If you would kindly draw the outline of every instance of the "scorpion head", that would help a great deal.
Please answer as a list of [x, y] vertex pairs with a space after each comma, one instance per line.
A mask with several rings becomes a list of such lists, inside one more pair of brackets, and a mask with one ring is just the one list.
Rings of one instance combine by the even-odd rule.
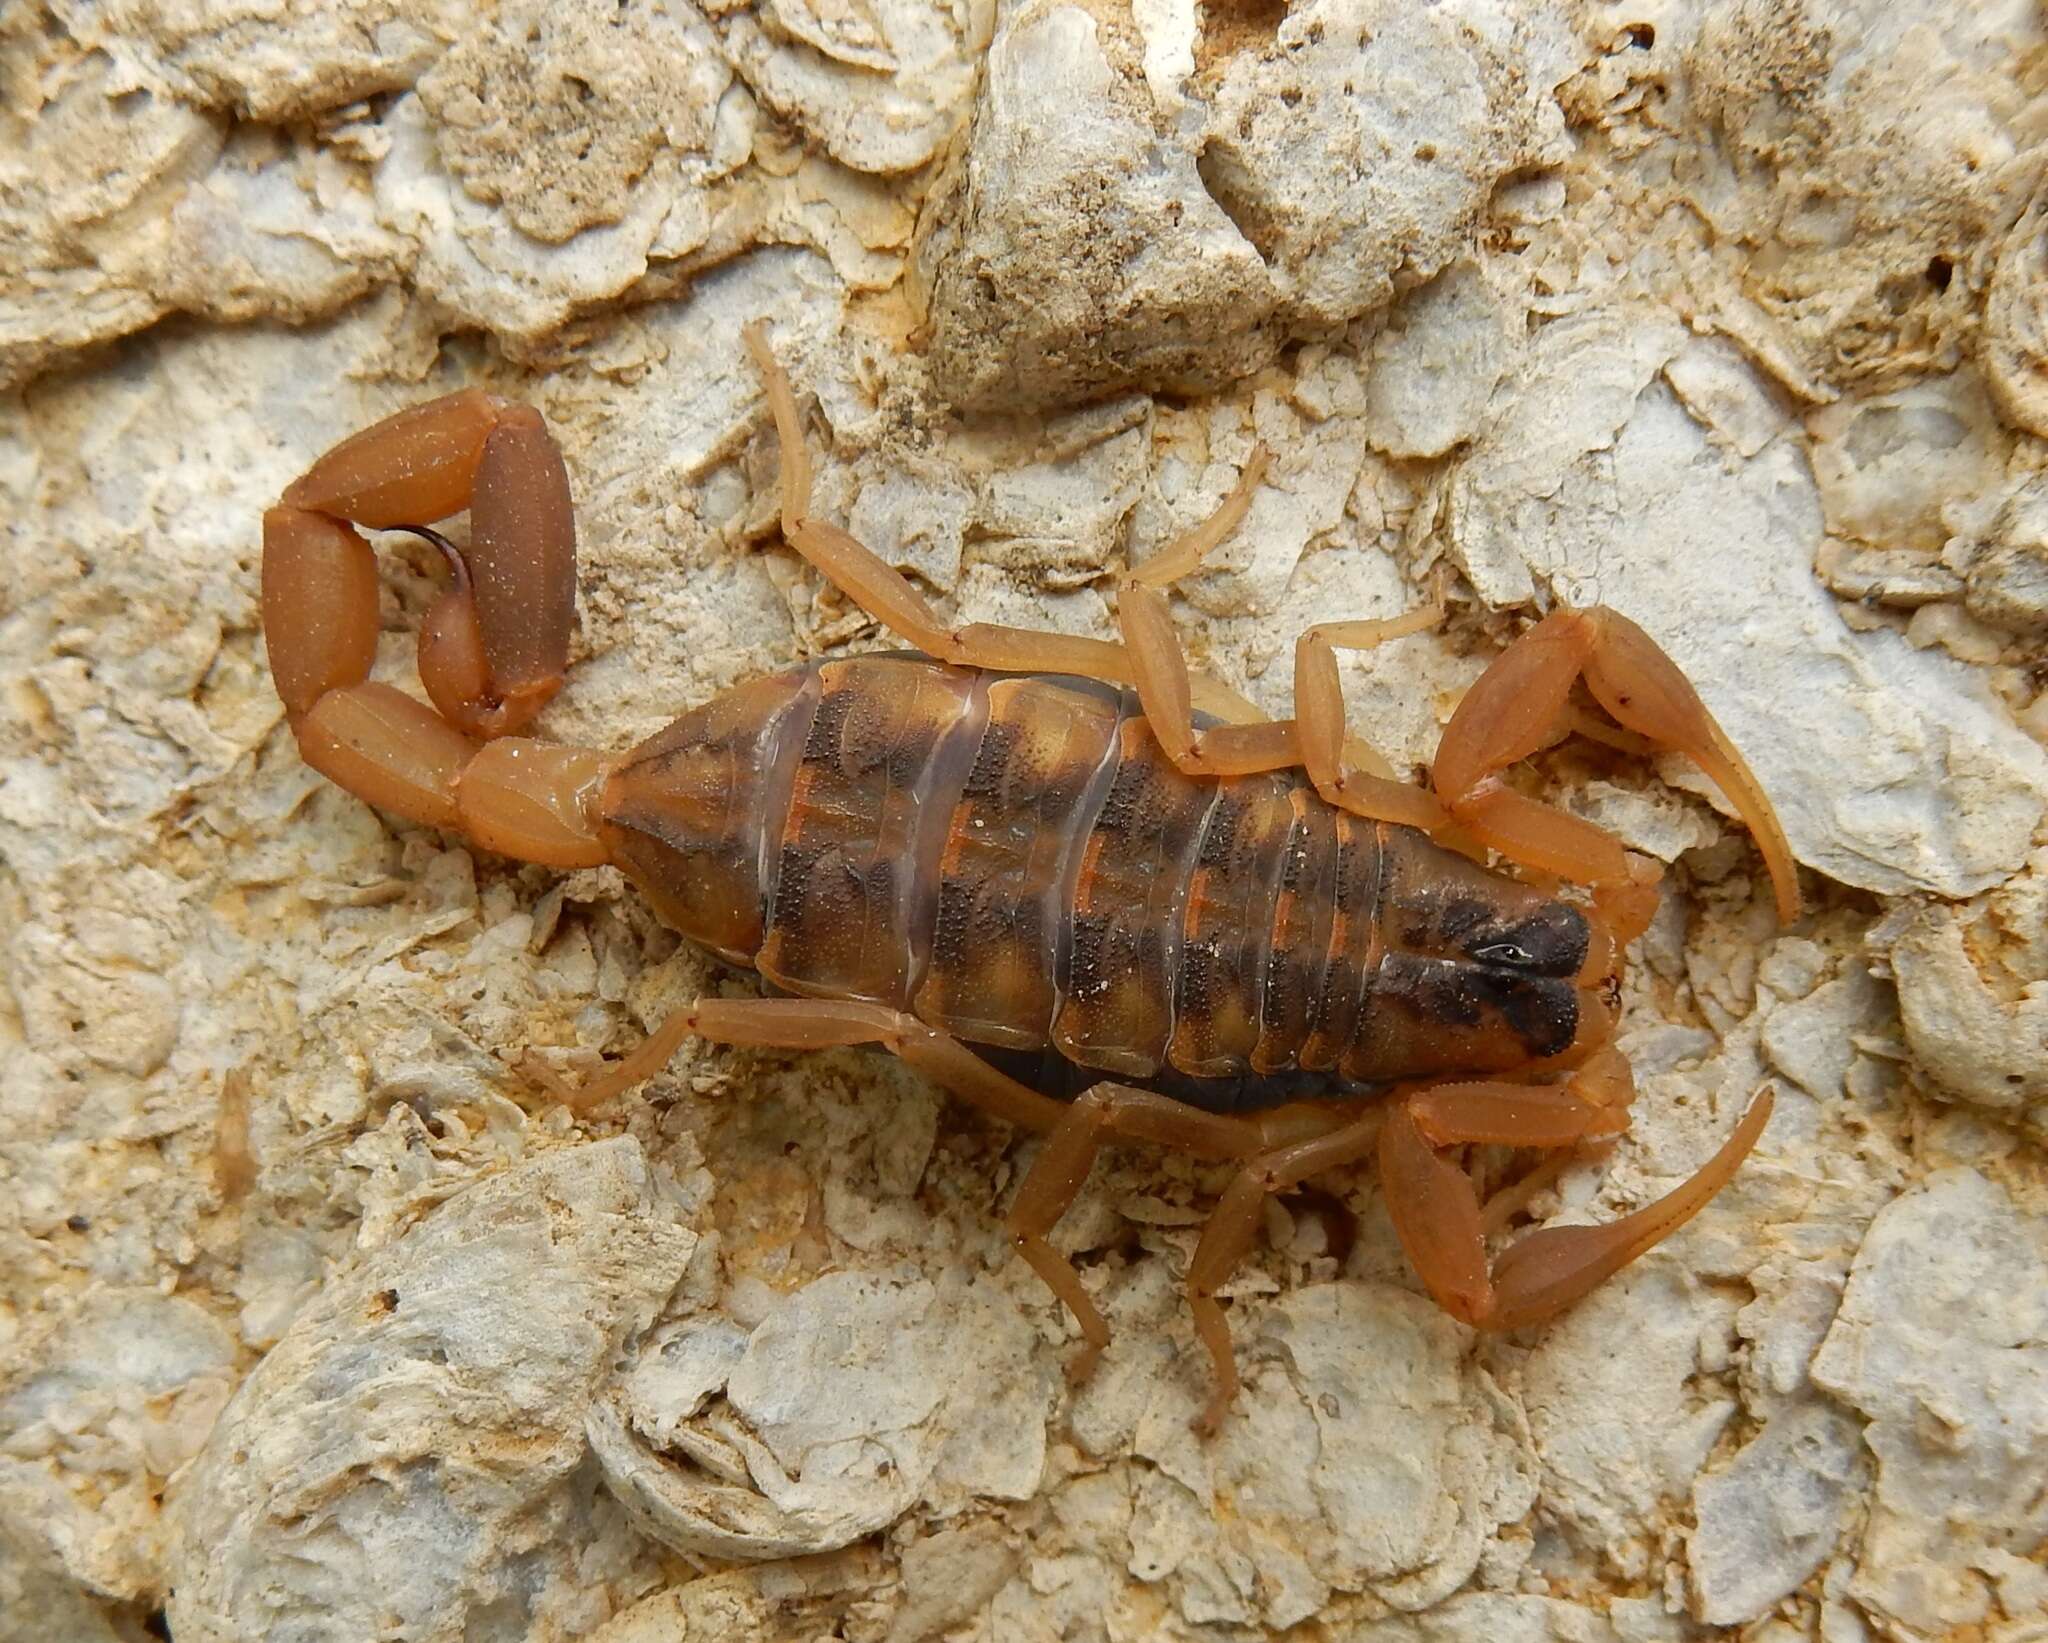
[[1599, 913], [1497, 873], [1413, 834], [1389, 846], [1382, 887], [1381, 932], [1386, 945], [1373, 984], [1373, 1059], [1395, 1076], [1503, 1071], [1535, 1064], [1563, 1067], [1583, 1058], [1611, 1038], [1619, 1013], [1619, 945]]

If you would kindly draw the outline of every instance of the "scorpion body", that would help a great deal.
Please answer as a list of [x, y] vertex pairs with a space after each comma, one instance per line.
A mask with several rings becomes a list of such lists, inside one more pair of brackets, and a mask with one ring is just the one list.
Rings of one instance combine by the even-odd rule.
[[[1468, 1324], [1501, 1329], [1548, 1319], [1681, 1225], [1733, 1174], [1769, 1119], [1765, 1092], [1693, 1177], [1608, 1225], [1540, 1227], [1490, 1260], [1486, 1246], [1578, 1146], [1625, 1130], [1634, 1083], [1613, 1044], [1622, 952], [1655, 910], [1657, 870], [1604, 831], [1510, 790], [1499, 773], [1574, 729], [1686, 753], [1733, 801], [1761, 848], [1784, 920], [1799, 911], [1794, 862], [1766, 795], [1689, 683], [1646, 633], [1616, 612], [1556, 610], [1513, 641], [1465, 695], [1444, 734], [1427, 789], [1403, 784], [1347, 729], [1334, 652], [1423, 630], [1442, 613], [1315, 625], [1295, 646], [1295, 719], [1276, 722], [1185, 665], [1165, 591], [1240, 523], [1265, 461], [1256, 449], [1218, 511], [1118, 584], [1120, 642], [942, 620], [902, 575], [809, 509], [810, 473], [794, 394], [757, 326], [746, 332], [779, 434], [784, 539], [914, 651], [825, 660], [738, 685], [621, 756], [518, 735], [561, 686], [575, 610], [575, 534], [566, 469], [537, 412], [471, 389], [387, 418], [317, 460], [264, 518], [263, 621], [273, 676], [304, 759], [358, 797], [517, 859], [562, 867], [617, 864], [675, 930], [762, 976], [781, 997], [698, 999], [577, 1094], [588, 1109], [660, 1071], [685, 1038], [793, 1048], [879, 1043], [983, 1110], [1045, 1136], [1007, 1216], [1014, 1247], [1068, 1307], [1085, 1341], [1071, 1368], [1084, 1373], [1110, 1339], [1086, 1282], [1047, 1239], [1108, 1138], [1146, 1140], [1237, 1165], [1185, 1278], [1196, 1329], [1214, 1367], [1214, 1391], [1197, 1424], [1213, 1430], [1239, 1386], [1219, 1289], [1251, 1244], [1265, 1196], [1373, 1155], [1401, 1245], [1433, 1299]], [[439, 544], [453, 575], [421, 625], [418, 672], [433, 706], [369, 677], [378, 634], [378, 570], [359, 528], [412, 530]], [[1549, 1150], [1553, 1158], [1484, 1202], [1456, 1150], [1479, 1142]], [[467, 508], [471, 537], [459, 548], [426, 527]], [[1578, 681], [1615, 722], [1603, 728], [1569, 700]]]
[[1478, 867], [1411, 828], [1357, 817], [1329, 805], [1296, 771], [1211, 780], [1183, 775], [1163, 755], [1135, 693], [1072, 677], [1000, 675], [894, 654], [822, 662], [745, 684], [680, 719], [623, 757], [596, 804], [606, 849], [676, 930], [793, 994], [884, 1004], [972, 1045], [1054, 1055], [1001, 1058], [1046, 1093], [1069, 1097], [1093, 1073], [1157, 1089], [1211, 1111], [1239, 1111], [1310, 1096], [1357, 1095], [1400, 1078], [1502, 1069], [1568, 1051], [1582, 1019], [1606, 1020], [1598, 987], [1577, 985], [1590, 933], [1577, 909]]

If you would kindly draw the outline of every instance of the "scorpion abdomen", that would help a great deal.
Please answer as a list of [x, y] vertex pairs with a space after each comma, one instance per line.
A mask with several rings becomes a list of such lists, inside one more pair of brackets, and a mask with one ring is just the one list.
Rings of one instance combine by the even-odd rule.
[[1562, 1054], [1608, 1014], [1596, 978], [1583, 978], [1588, 928], [1575, 908], [1482, 868], [1408, 828], [1362, 820], [1326, 804], [1297, 772], [1214, 780], [1179, 773], [1160, 750], [1132, 692], [1064, 676], [991, 674], [905, 654], [822, 661], [738, 687], [673, 723], [623, 759], [603, 794], [604, 836], [612, 855], [678, 931], [798, 995], [862, 999], [904, 1010], [966, 1042], [1054, 1067], [1030, 1080], [1054, 1094], [1072, 1085], [1043, 1052], [1074, 1068], [1155, 1085], [1201, 1105], [1233, 1109], [1449, 1070], [1476, 1074]]

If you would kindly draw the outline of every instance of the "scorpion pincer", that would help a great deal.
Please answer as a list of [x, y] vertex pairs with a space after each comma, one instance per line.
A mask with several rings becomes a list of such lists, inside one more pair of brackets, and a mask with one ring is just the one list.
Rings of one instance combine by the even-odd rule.
[[[575, 533], [566, 468], [537, 411], [472, 389], [402, 412], [343, 441], [293, 484], [265, 518], [261, 610], [272, 672], [305, 761], [368, 803], [516, 859], [561, 867], [616, 864], [674, 929], [726, 960], [754, 968], [781, 996], [698, 1000], [580, 1094], [591, 1105], [657, 1073], [685, 1036], [756, 1046], [884, 1045], [961, 1099], [1046, 1136], [1007, 1217], [1015, 1247], [1075, 1315], [1089, 1368], [1109, 1331], [1079, 1273], [1047, 1240], [1107, 1138], [1139, 1139], [1237, 1165], [1185, 1278], [1215, 1382], [1199, 1426], [1213, 1429], [1239, 1386], [1218, 1290], [1248, 1249], [1265, 1196], [1375, 1153], [1394, 1229], [1429, 1295], [1466, 1324], [1500, 1330], [1547, 1320], [1684, 1223], [1733, 1175], [1769, 1118], [1766, 1092], [1690, 1180], [1613, 1224], [1539, 1228], [1488, 1261], [1487, 1245], [1551, 1171], [1541, 1168], [1484, 1204], [1455, 1150], [1478, 1142], [1552, 1151], [1552, 1164], [1627, 1127], [1632, 1075], [1613, 1045], [1622, 950], [1649, 922], [1659, 871], [1602, 829], [1510, 790], [1500, 773], [1591, 717], [1569, 703], [1577, 680], [1625, 731], [1694, 759], [1741, 814], [1763, 854], [1783, 921], [1799, 911], [1793, 858], [1768, 798], [1682, 673], [1637, 625], [1608, 609], [1556, 610], [1511, 642], [1463, 698], [1443, 735], [1427, 788], [1402, 783], [1347, 729], [1334, 653], [1429, 627], [1442, 613], [1313, 626], [1295, 647], [1293, 720], [1274, 722], [1184, 663], [1165, 593], [1241, 522], [1265, 463], [1257, 450], [1215, 514], [1119, 582], [1120, 643], [988, 624], [948, 625], [898, 571], [809, 510], [809, 462], [791, 387], [756, 325], [746, 332], [780, 438], [781, 527], [788, 544], [915, 652], [823, 659], [734, 687], [621, 755], [518, 735], [561, 685], [575, 609]], [[378, 569], [360, 529], [417, 529], [439, 543], [454, 572], [419, 635], [419, 675], [433, 706], [369, 677], [378, 633]], [[468, 508], [470, 540], [460, 549], [424, 528]]]

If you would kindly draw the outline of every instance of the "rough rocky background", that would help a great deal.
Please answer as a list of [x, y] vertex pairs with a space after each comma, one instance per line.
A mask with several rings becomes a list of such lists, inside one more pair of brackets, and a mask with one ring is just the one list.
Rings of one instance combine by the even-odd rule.
[[[2048, 1637], [2048, 461], [2048, 55], [2035, 5], [1877, 0], [1085, 0], [507, 0], [24, 0], [0, 13], [0, 923], [0, 1636], [45, 1639], [1220, 1640], [1400, 1643]], [[1766, 1083], [1778, 1114], [1739, 1181], [1684, 1234], [1548, 1330], [1478, 1341], [1416, 1296], [1367, 1170], [1281, 1202], [1232, 1299], [1249, 1393], [1213, 1444], [1187, 1432], [1205, 1374], [1175, 1289], [1217, 1174], [1119, 1150], [1060, 1230], [1120, 1333], [1091, 1385], [1063, 1386], [1064, 1319], [996, 1233], [1031, 1148], [874, 1056], [684, 1052], [668, 1075], [586, 1122], [555, 1095], [714, 977], [604, 872], [517, 870], [371, 812], [302, 768], [267, 683], [256, 616], [259, 511], [322, 447], [392, 407], [475, 381], [534, 399], [566, 443], [585, 533], [576, 669], [546, 732], [616, 746], [750, 673], [877, 635], [778, 544], [767, 493], [775, 447], [737, 329], [766, 316], [809, 408], [823, 505], [960, 612], [1107, 634], [1109, 577], [1212, 506], [1258, 439], [1278, 458], [1245, 528], [1176, 605], [1197, 658], [1277, 709], [1302, 623], [1451, 596], [1447, 628], [1345, 665], [1353, 717], [1399, 766], [1425, 760], [1459, 693], [1529, 612], [1598, 598], [1636, 616], [1688, 667], [1779, 803], [1813, 897], [1798, 928], [1774, 930], [1752, 851], [1682, 770], [1564, 749], [1533, 777], [1672, 865], [1630, 984], [1638, 1127], [1535, 1205], [1545, 1219], [1617, 1214], [1691, 1170]], [[431, 567], [401, 545], [388, 556], [386, 672], [403, 681]]]

